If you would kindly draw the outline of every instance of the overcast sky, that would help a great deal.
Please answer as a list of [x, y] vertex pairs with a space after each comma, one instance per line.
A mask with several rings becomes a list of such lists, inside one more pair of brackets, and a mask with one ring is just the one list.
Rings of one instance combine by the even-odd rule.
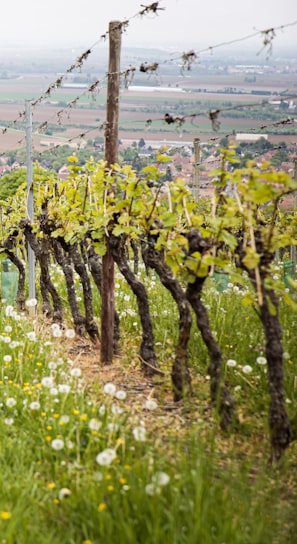
[[[0, 16], [0, 46], [21, 45], [83, 47], [92, 45], [108, 28], [108, 21], [130, 19], [129, 27], [123, 37], [123, 45], [151, 45], [174, 44], [178, 47], [188, 47], [198, 48], [217, 44], [223, 40], [229, 40], [251, 33], [255, 30], [261, 30], [286, 24], [297, 20], [297, 0], [291, 0], [175, 0], [161, 0], [158, 6], [166, 8], [156, 16], [151, 14], [143, 17], [131, 17], [141, 10], [141, 1], [128, 0], [2, 0]], [[287, 44], [297, 51], [297, 25], [277, 33], [277, 37], [274, 41], [275, 48]], [[143, 0], [144, 5], [150, 5], [152, 0]], [[257, 42], [261, 44], [260, 37]]]

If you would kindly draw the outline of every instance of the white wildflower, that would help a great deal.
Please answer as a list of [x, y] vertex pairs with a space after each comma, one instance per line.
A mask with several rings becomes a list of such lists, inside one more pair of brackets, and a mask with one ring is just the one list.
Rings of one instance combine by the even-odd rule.
[[17, 403], [16, 399], [12, 397], [8, 398], [7, 397], [5, 404], [6, 402], [6, 406], [10, 408], [13, 408]]
[[52, 330], [52, 334], [55, 338], [59, 338], [62, 337], [62, 330], [60, 328], [56, 328]]
[[126, 392], [122, 390], [118, 390], [115, 394], [115, 397], [119, 400], [125, 400], [127, 396]]
[[116, 386], [112, 383], [106, 383], [104, 386], [104, 393], [111, 396], [114, 396], [116, 392]]
[[58, 394], [58, 389], [55, 387], [51, 387], [49, 391], [50, 395], [55, 396]]
[[68, 394], [71, 390], [71, 389], [70, 385], [66, 384], [58, 384], [58, 392], [65, 394]]
[[26, 334], [27, 338], [31, 341], [36, 341], [36, 335], [35, 331], [31, 331]]
[[5, 311], [5, 315], [8, 317], [12, 317], [15, 311], [13, 307], [14, 306], [9, 305], [7, 307], [6, 305]]
[[29, 408], [32, 410], [39, 410], [40, 408], [40, 403], [38, 401], [34, 401], [29, 404]]
[[61, 500], [70, 496], [71, 494], [71, 493], [70, 489], [66, 488], [61, 488], [58, 495], [60, 500]]
[[228, 359], [226, 363], [226, 366], [231, 367], [235, 367], [237, 364], [236, 360], [230, 359]]
[[135, 427], [132, 432], [135, 440], [138, 441], [142, 442], [146, 440], [146, 429], [143, 427], [145, 426], [137, 426], [139, 427]]
[[152, 480], [153, 484], [157, 486], [165, 486], [169, 483], [170, 479], [170, 476], [166, 473], [162, 471], [160, 471], [153, 475]]
[[43, 378], [42, 377], [41, 384], [45, 387], [51, 388], [54, 384], [53, 383], [53, 378], [51, 376], [47, 376]]
[[78, 368], [72, 368], [70, 372], [70, 375], [73, 377], [80, 377], [82, 373], [81, 369], [77, 367]]
[[4, 421], [5, 424], [9, 426], [13, 425], [14, 421], [14, 419], [12, 418], [5, 418]]
[[59, 422], [62, 422], [60, 423], [65, 424], [69, 422], [70, 421], [70, 417], [67, 415], [62, 415], [59, 420]]
[[151, 411], [155, 410], [158, 406], [157, 402], [153, 399], [147, 399], [144, 406], [146, 410], [150, 410]]
[[4, 362], [11, 362], [12, 358], [12, 356], [10, 355], [5, 355], [3, 358]]
[[111, 433], [116, 433], [119, 429], [119, 425], [115, 423], [109, 423], [107, 426], [107, 430]]
[[69, 339], [73, 339], [75, 337], [75, 333], [74, 329], [66, 329], [65, 333], [65, 337]]
[[251, 366], [249, 365], [244, 365], [242, 368], [242, 372], [245, 374], [250, 374], [252, 371], [253, 370]]
[[100, 465], [110, 465], [112, 462], [116, 457], [116, 452], [114, 449], [108, 448], [104, 450], [96, 456], [96, 462]]
[[147, 495], [152, 496], [157, 495], [155, 494], [160, 494], [161, 490], [161, 488], [157, 486], [152, 483], [150, 483], [145, 486], [145, 491]]
[[25, 304], [26, 304], [27, 307], [35, 307], [37, 304], [37, 299], [35, 298], [30, 299], [26, 300]]
[[100, 428], [102, 424], [100, 421], [94, 418], [92, 418], [89, 422], [89, 424], [88, 425], [91, 431], [98, 431]]
[[54, 439], [53, 441], [52, 439], [51, 446], [52, 448], [57, 451], [62, 450], [64, 447], [64, 441], [61, 439]]
[[266, 358], [262, 356], [258, 356], [256, 359], [257, 364], [261, 365], [265, 365], [267, 364], [267, 360]]
[[102, 416], [106, 413], [106, 407], [104, 404], [100, 406], [98, 410], [98, 414]]

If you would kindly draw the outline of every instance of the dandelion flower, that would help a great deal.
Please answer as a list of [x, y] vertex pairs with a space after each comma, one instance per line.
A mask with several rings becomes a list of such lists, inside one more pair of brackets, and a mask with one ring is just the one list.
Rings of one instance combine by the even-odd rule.
[[75, 336], [75, 331], [72, 329], [66, 329], [65, 333], [65, 337], [69, 339], [73, 339]]
[[94, 418], [89, 421], [89, 426], [90, 430], [94, 431], [98, 431], [100, 428], [102, 424], [100, 421]]
[[35, 331], [31, 331], [26, 334], [27, 338], [31, 341], [36, 341], [36, 335]]
[[60, 500], [67, 498], [71, 495], [71, 493], [70, 489], [66, 488], [61, 488], [58, 495]]
[[151, 411], [155, 410], [158, 406], [157, 402], [153, 399], [147, 399], [144, 406], [146, 410], [150, 410]]
[[39, 410], [40, 408], [40, 403], [38, 401], [34, 401], [30, 403], [29, 408], [32, 410]]
[[35, 307], [37, 304], [37, 300], [36, 298], [32, 298], [27, 300], [26, 301], [25, 303], [27, 307]]
[[5, 310], [5, 315], [8, 317], [12, 317], [15, 311], [13, 307], [14, 306], [8, 305]]
[[67, 415], [62, 415], [59, 420], [60, 424], [62, 422], [64, 424], [68, 423], [70, 421], [70, 417]]
[[256, 359], [257, 364], [262, 365], [266, 365], [267, 363], [267, 362], [266, 358], [262, 356], [258, 356]]
[[235, 367], [237, 364], [236, 360], [230, 359], [228, 359], [226, 363], [226, 366], [231, 367]]
[[0, 518], [3, 520], [7, 520], [11, 519], [12, 514], [10, 513], [12, 512], [5, 511], [1, 511], [0, 514]]
[[67, 384], [58, 384], [58, 391], [61, 393], [67, 394], [71, 391], [71, 387]]
[[167, 473], [160, 471], [159, 471], [152, 477], [152, 481], [154, 485], [162, 487], [162, 486], [166, 486], [169, 482], [170, 481], [170, 477]]
[[100, 452], [96, 457], [96, 462], [100, 465], [110, 465], [112, 462], [116, 457], [116, 452], [114, 449], [108, 448]]
[[119, 400], [125, 400], [127, 396], [126, 392], [122, 390], [118, 390], [115, 394], [115, 397]]
[[61, 439], [54, 439], [53, 441], [52, 439], [51, 446], [52, 448], [57, 451], [62, 450], [64, 446], [64, 441]]
[[115, 404], [114, 402], [111, 407], [111, 412], [114, 414], [118, 414], [118, 415], [123, 413], [123, 409]]
[[107, 507], [105, 503], [100, 503], [98, 506], [98, 511], [100, 512], [104, 511]]
[[105, 414], [106, 410], [106, 406], [104, 404], [100, 406], [98, 410], [99, 415], [101, 415], [101, 416]]
[[12, 358], [12, 356], [10, 355], [5, 355], [3, 358], [4, 362], [11, 362]]
[[5, 424], [9, 426], [13, 425], [14, 421], [14, 419], [12, 418], [5, 418], [4, 421]]
[[6, 402], [6, 406], [10, 408], [13, 408], [17, 403], [16, 399], [12, 397], [8, 398], [7, 397], [5, 404]]
[[158, 494], [160, 494], [161, 490], [161, 488], [157, 486], [152, 483], [150, 483], [145, 486], [145, 491], [147, 495], [152, 496]]
[[252, 371], [252, 367], [249, 365], [244, 365], [242, 368], [242, 372], [245, 374], [250, 374]]
[[146, 429], [142, 426], [137, 426], [139, 427], [135, 427], [132, 432], [135, 440], [138, 441], [142, 442], [146, 440]]
[[82, 373], [80, 368], [72, 368], [70, 372], [70, 375], [73, 377], [80, 377]]
[[104, 386], [104, 393], [111, 396], [114, 396], [116, 392], [116, 386], [112, 383], [106, 383]]
[[55, 396], [58, 394], [58, 389], [55, 387], [51, 387], [49, 391], [50, 395]]
[[44, 387], [46, 387], [51, 388], [53, 385], [53, 378], [51, 376], [47, 376], [47, 377], [42, 378], [41, 382]]

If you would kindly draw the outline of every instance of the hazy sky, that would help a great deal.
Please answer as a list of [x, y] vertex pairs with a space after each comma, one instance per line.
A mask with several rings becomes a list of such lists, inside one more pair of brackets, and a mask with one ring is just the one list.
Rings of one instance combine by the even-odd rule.
[[[161, 0], [158, 5], [166, 10], [160, 11], [158, 16], [150, 15], [130, 19], [141, 10], [141, 1], [127, 0], [1, 0], [0, 43], [2, 47], [14, 45], [64, 45], [68, 47], [91, 46], [108, 28], [109, 21], [131, 19], [127, 31], [123, 37], [123, 45], [158, 45], [166, 42], [179, 47], [188, 47], [198, 48], [204, 45], [214, 45], [223, 40], [229, 40], [255, 31], [286, 24], [297, 20], [297, 0], [291, 0], [172, 0]], [[277, 37], [274, 41], [276, 49], [283, 44], [289, 44], [297, 51], [297, 25], [277, 33]], [[151, 5], [151, 0], [143, 0], [144, 5]], [[260, 37], [257, 42], [261, 45]]]

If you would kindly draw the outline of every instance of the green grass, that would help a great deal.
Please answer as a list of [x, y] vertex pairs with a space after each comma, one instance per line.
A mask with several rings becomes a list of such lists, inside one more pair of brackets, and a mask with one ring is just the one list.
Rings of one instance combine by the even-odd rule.
[[[279, 466], [272, 468], [268, 466], [269, 444], [267, 417], [268, 404], [266, 367], [255, 362], [263, 353], [263, 336], [258, 318], [250, 307], [242, 305], [243, 295], [230, 283], [226, 292], [217, 292], [215, 283], [209, 279], [204, 296], [213, 329], [223, 351], [225, 364], [230, 358], [236, 361], [236, 367], [225, 366], [226, 377], [234, 394], [241, 421], [239, 429], [228, 436], [220, 431], [208, 403], [207, 352], [194, 325], [189, 350], [194, 396], [190, 404], [167, 411], [170, 379], [156, 383], [151, 394], [157, 399], [157, 409], [152, 412], [145, 410], [143, 397], [133, 395], [124, 379], [137, 362], [136, 355], [141, 337], [136, 301], [125, 282], [117, 274], [115, 299], [121, 319], [122, 337], [122, 357], [119, 363], [123, 367], [122, 386], [116, 388], [127, 393], [113, 396], [104, 387], [108, 376], [100, 367], [92, 382], [78, 370], [82, 363], [78, 351], [69, 359], [69, 349], [73, 342], [62, 329], [56, 338], [49, 324], [40, 315], [36, 320], [27, 314], [21, 315], [3, 304], [1, 310], [0, 351], [1, 370], [0, 381], [0, 541], [10, 544], [115, 544], [162, 544], [293, 544], [296, 533], [296, 494], [297, 480], [295, 467], [296, 447], [293, 443]], [[144, 278], [150, 296], [158, 356], [162, 367], [169, 376], [177, 332], [177, 310], [156, 277]], [[285, 367], [285, 382], [288, 411], [293, 418], [297, 410], [295, 397], [297, 354], [295, 336], [297, 313], [282, 305], [281, 312], [286, 354]], [[53, 267], [55, 281], [66, 304], [65, 287], [58, 269]], [[107, 449], [112, 450], [114, 458], [106, 465], [96, 456]], [[95, 313], [99, 315], [100, 299], [93, 288]], [[253, 371], [246, 376], [241, 369], [248, 363]]]

